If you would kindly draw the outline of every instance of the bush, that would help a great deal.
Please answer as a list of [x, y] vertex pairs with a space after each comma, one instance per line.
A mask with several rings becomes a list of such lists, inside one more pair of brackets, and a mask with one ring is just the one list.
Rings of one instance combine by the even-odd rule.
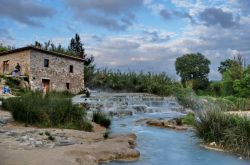
[[228, 150], [232, 152], [238, 153], [244, 156], [249, 158], [250, 156], [250, 120], [245, 117], [240, 117], [236, 115], [224, 114], [223, 112], [219, 111], [212, 110], [210, 111], [206, 111], [199, 115], [199, 120], [195, 123], [196, 133], [199, 137], [203, 139], [206, 143], [215, 142], [220, 145], [224, 147], [223, 148]]
[[195, 123], [195, 114], [191, 112], [188, 113], [188, 114], [183, 117], [182, 118], [182, 123], [185, 124], [190, 125], [194, 125]]
[[93, 122], [94, 122], [101, 125], [102, 126], [107, 127], [105, 128], [109, 128], [111, 124], [111, 120], [107, 117], [107, 115], [101, 112], [94, 112], [93, 115]]
[[13, 117], [16, 121], [25, 122], [23, 123], [30, 124], [45, 127], [56, 127], [63, 128], [78, 129], [82, 130], [91, 131], [92, 127], [85, 117], [86, 115], [83, 109], [77, 106], [72, 104], [71, 100], [64, 95], [60, 94], [51, 93], [43, 97], [42, 93], [38, 92], [29, 92], [19, 97], [15, 97], [4, 100], [3, 103], [4, 108], [8, 110], [12, 113]]
[[179, 103], [180, 104], [185, 107], [188, 108], [195, 110], [199, 110], [200, 108], [200, 106], [198, 102], [198, 98], [197, 96], [191, 88], [180, 88], [175, 91], [174, 95], [177, 99]]

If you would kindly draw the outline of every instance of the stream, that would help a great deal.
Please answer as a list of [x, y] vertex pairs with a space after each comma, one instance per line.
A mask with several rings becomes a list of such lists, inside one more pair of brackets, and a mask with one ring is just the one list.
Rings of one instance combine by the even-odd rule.
[[171, 118], [184, 115], [187, 110], [178, 104], [175, 98], [171, 97], [160, 97], [148, 94], [130, 93], [95, 93], [89, 98], [85, 98], [77, 95], [73, 100], [74, 103], [83, 104], [87, 105], [88, 109], [88, 116], [90, 117], [93, 111], [98, 110], [103, 111], [113, 116], [112, 119], [111, 134], [134, 133], [137, 135], [137, 145], [136, 149], [140, 151], [141, 155], [138, 161], [130, 162], [112, 162], [107, 165], [176, 165], [174, 164], [182, 165], [250, 165], [250, 161], [242, 159], [238, 156], [232, 154], [208, 150], [199, 146], [200, 141], [199, 140], [192, 131], [178, 131], [162, 128], [150, 127], [136, 121], [146, 118]]

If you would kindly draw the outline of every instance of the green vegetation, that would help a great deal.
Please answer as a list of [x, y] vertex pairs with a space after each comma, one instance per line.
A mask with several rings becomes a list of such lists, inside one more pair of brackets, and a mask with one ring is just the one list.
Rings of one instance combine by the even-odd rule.
[[1, 42], [0, 44], [0, 52], [3, 52], [8, 51], [16, 48], [9, 46], [4, 46]]
[[186, 113], [188, 114], [186, 115], [181, 118], [182, 120], [182, 124], [191, 125], [195, 125], [196, 120], [195, 119], [195, 114], [191, 112], [188, 112], [190, 113]]
[[54, 127], [63, 128], [76, 129], [90, 131], [92, 130], [92, 126], [85, 117], [85, 113], [83, 109], [75, 105], [73, 105], [71, 101], [65, 93], [53, 93], [49, 94], [44, 97], [42, 93], [38, 92], [30, 92], [24, 94], [19, 97], [10, 98], [3, 101], [3, 107], [12, 113], [13, 117], [16, 121], [25, 122], [23, 123], [44, 127]]
[[32, 46], [35, 46], [41, 49], [42, 49], [59, 53], [65, 54], [67, 55], [76, 57], [85, 59], [85, 64], [84, 62], [85, 67], [89, 65], [94, 62], [94, 58], [92, 55], [88, 58], [86, 58], [87, 54], [85, 52], [84, 44], [83, 44], [79, 35], [79, 34], [76, 33], [74, 37], [72, 38], [71, 39], [67, 49], [61, 46], [63, 45], [59, 44], [57, 45], [53, 43], [53, 42], [49, 40], [49, 41], [43, 43], [43, 44], [37, 41], [34, 42], [36, 43]]
[[195, 54], [194, 53], [192, 54], [186, 54], [176, 59], [175, 66], [177, 74], [181, 77], [181, 82], [185, 88], [187, 85], [187, 83], [191, 83], [192, 88], [195, 90], [202, 89], [206, 89], [209, 83], [208, 78], [208, 74], [210, 71], [209, 67], [210, 63], [210, 61], [209, 60], [205, 58], [205, 56], [199, 53]]
[[212, 110], [231, 111], [240, 110], [245, 111], [250, 109], [250, 99], [246, 98], [241, 98], [233, 96], [221, 97], [203, 96], [199, 96], [190, 88], [178, 88], [174, 94], [180, 104], [187, 108], [198, 111], [201, 110], [205, 110], [203, 111], [214, 109]]
[[196, 122], [195, 126], [196, 130], [196, 134], [206, 142], [206, 143], [215, 142], [219, 145], [223, 147], [223, 148], [232, 152], [238, 153], [246, 157], [250, 158], [250, 120], [245, 117], [240, 117], [236, 115], [234, 115], [224, 114], [223, 112], [214, 110], [209, 110], [211, 111], [206, 111], [202, 112], [199, 116], [199, 120]]
[[246, 98], [250, 98], [250, 65], [246, 68], [243, 67], [243, 57], [239, 55], [237, 57], [232, 60], [228, 59], [224, 61], [222, 61], [220, 66], [218, 70], [222, 75], [222, 80], [218, 82], [213, 82], [210, 84], [210, 88], [209, 88], [204, 92], [208, 94], [206, 95], [221, 96], [223, 97], [228, 96], [232, 96]]
[[93, 115], [93, 122], [94, 122], [101, 125], [102, 126], [106, 128], [109, 128], [111, 124], [111, 120], [107, 117], [107, 115], [101, 112], [94, 112]]
[[[18, 96], [26, 92], [28, 90], [26, 89], [25, 89], [21, 86], [25, 84], [21, 84], [26, 81], [28, 83], [26, 79], [22, 79], [17, 77], [8, 77], [1, 75], [0, 74], [1, 81], [5, 81], [5, 84], [3, 85], [6, 85], [10, 87], [12, 94], [16, 95], [17, 96]], [[3, 84], [3, 82], [0, 83]]]
[[250, 99], [246, 98], [242, 98], [233, 96], [228, 96], [223, 99], [225, 99], [230, 101], [234, 104], [235, 108], [233, 109], [230, 110], [240, 110], [244, 111], [246, 110], [250, 110]]
[[86, 79], [86, 84], [88, 84], [88, 87], [93, 88], [98, 88], [106, 90], [108, 89], [116, 91], [137, 92], [150, 93], [159, 95], [164, 96], [168, 96], [174, 93], [175, 89], [179, 87], [180, 87], [179, 83], [175, 82], [164, 73], [157, 74], [149, 73], [142, 73], [144, 72], [139, 73], [131, 72], [127, 73], [123, 73], [119, 71], [115, 72], [115, 71], [105, 69], [103, 70], [94, 70], [93, 68], [93, 72], [89, 72], [87, 76], [88, 76], [88, 79]]

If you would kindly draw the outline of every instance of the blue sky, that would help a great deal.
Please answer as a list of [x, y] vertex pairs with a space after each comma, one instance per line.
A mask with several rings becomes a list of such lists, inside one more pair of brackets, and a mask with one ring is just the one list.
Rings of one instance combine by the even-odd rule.
[[94, 55], [96, 66], [101, 68], [105, 67], [117, 69], [124, 71], [130, 70], [137, 71], [165, 72], [174, 78], [178, 78], [175, 73], [174, 63], [176, 58], [186, 53], [199, 52], [205, 55], [211, 62], [211, 71], [209, 77], [212, 79], [220, 79], [220, 75], [217, 71], [218, 66], [221, 61], [234, 56], [240, 54], [245, 58], [246, 64], [250, 64], [250, 0], [0, 0], [0, 43], [22, 47], [37, 41], [44, 42], [50, 40], [57, 44], [61, 44], [66, 47], [75, 33], [79, 33], [85, 45], [86, 53], [90, 55]]

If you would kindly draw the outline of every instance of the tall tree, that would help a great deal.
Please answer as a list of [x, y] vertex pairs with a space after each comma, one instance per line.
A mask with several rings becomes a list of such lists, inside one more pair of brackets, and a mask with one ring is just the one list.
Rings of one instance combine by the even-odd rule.
[[250, 64], [247, 69], [244, 71], [242, 76], [241, 79], [238, 79], [233, 82], [233, 88], [237, 95], [241, 97], [245, 97], [250, 98]]
[[240, 62], [235, 59], [231, 60], [233, 59], [228, 59], [226, 60], [221, 62], [219, 68], [218, 66], [218, 71], [222, 74], [234, 66], [238, 65], [239, 67], [241, 65]]
[[85, 58], [86, 54], [85, 56], [85, 50], [83, 46], [83, 42], [82, 44], [80, 36], [76, 33], [74, 38], [71, 39], [70, 44], [68, 48], [68, 50], [77, 56], [81, 58]]
[[233, 65], [232, 65], [223, 72], [222, 77], [222, 81], [223, 95], [235, 95], [237, 93], [234, 88], [234, 83], [236, 80], [240, 80], [241, 79], [243, 75], [243, 71], [244, 71], [242, 66], [237, 63]]
[[176, 59], [175, 66], [177, 74], [181, 77], [181, 81], [184, 87], [185, 87], [187, 82], [190, 81], [192, 84], [193, 89], [203, 89], [207, 87], [208, 85], [208, 75], [210, 71], [209, 67], [210, 63], [210, 61], [203, 55], [199, 53], [194, 53], [192, 54], [186, 54]]

